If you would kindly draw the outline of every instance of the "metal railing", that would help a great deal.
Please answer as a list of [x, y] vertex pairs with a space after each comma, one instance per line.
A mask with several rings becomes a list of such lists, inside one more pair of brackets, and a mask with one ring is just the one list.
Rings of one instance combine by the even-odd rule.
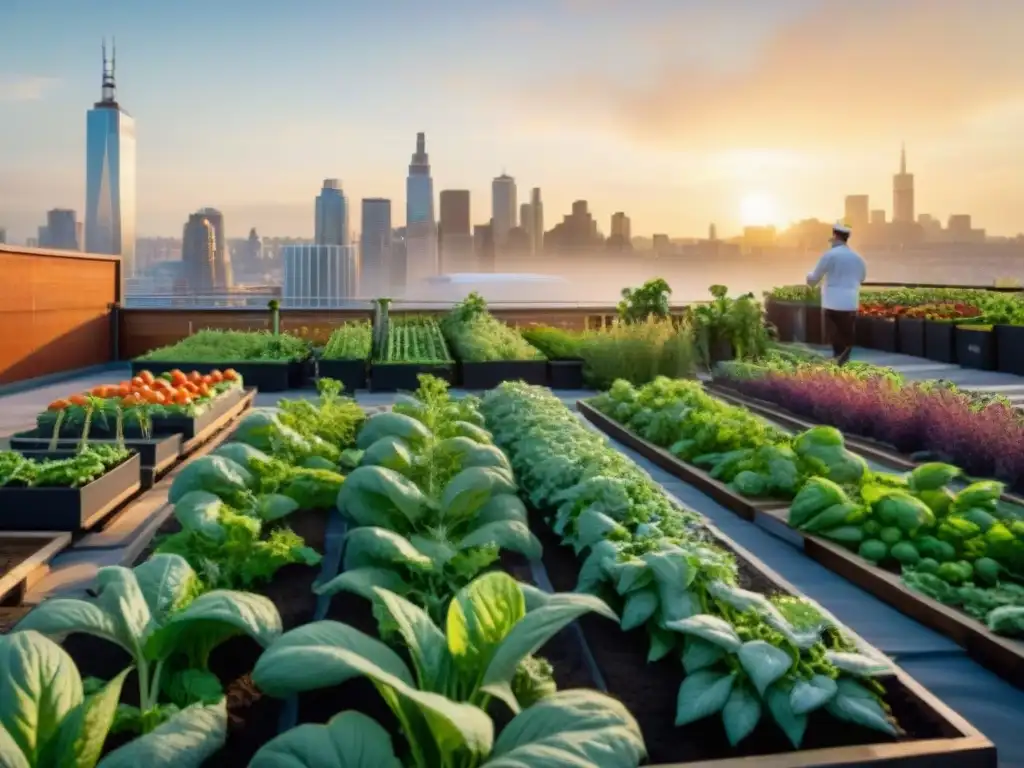
[[[184, 295], [128, 295], [122, 305], [125, 309], [169, 309], [217, 310], [226, 309], [265, 310], [271, 299], [277, 300], [281, 310], [309, 310], [313, 309], [373, 311], [375, 300], [369, 298], [347, 299], [325, 299], [317, 297], [284, 299], [265, 295], [255, 296], [242, 294]], [[614, 309], [618, 303], [611, 301], [494, 300], [488, 302], [488, 306], [495, 309], [525, 309], [601, 310]], [[404, 298], [391, 300], [390, 308], [394, 310], [443, 310], [452, 308], [457, 302], [450, 300]], [[690, 302], [672, 309], [682, 309], [687, 305], [705, 302]]]

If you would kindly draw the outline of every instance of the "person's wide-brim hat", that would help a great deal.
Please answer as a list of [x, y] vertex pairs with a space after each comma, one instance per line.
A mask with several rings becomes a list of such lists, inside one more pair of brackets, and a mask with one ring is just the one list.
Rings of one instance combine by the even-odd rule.
[[851, 234], [851, 228], [843, 222], [839, 221], [834, 224], [832, 228], [833, 232], [847, 235]]

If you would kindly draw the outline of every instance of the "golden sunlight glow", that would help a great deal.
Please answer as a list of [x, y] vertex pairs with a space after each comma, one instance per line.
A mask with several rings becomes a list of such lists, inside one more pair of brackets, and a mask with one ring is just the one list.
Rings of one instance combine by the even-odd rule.
[[740, 217], [742, 226], [780, 226], [780, 218], [777, 204], [773, 198], [763, 193], [751, 193], [742, 198], [740, 205]]

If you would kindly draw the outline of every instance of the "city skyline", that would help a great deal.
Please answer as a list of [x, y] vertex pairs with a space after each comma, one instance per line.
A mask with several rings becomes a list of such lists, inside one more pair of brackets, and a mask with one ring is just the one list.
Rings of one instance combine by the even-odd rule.
[[[916, 208], [941, 218], [966, 212], [991, 233], [1015, 235], [1021, 228], [1017, 202], [1023, 197], [1024, 88], [1005, 76], [1023, 56], [1010, 33], [1024, 9], [991, 1], [946, 3], [939, 14], [923, 2], [847, 5], [813, 0], [781, 0], [770, 7], [734, 0], [701, 11], [693, 2], [652, 0], [627, 6], [608, 0], [541, 3], [527, 0], [513, 8], [478, 8], [460, 0], [437, 3], [430, 13], [398, 0], [381, 9], [357, 2], [344, 12], [351, 43], [342, 52], [315, 44], [337, 6], [323, 3], [323, 15], [289, 15], [268, 2], [246, 4], [246, 23], [268, 35], [306, 35], [302, 50], [283, 59], [230, 39], [215, 52], [199, 50], [207, 34], [222, 35], [241, 6], [229, 0], [205, 13], [204, 34], [179, 36], [193, 18], [188, 0], [169, 10], [110, 0], [112, 12], [96, 19], [70, 2], [15, 3], [6, 13], [20, 31], [0, 55], [0, 95], [6, 115], [0, 130], [0, 223], [14, 240], [32, 236], [43, 211], [56, 207], [85, 210], [81, 130], [73, 117], [94, 91], [97, 40], [116, 31], [122, 60], [118, 85], [140, 126], [138, 231], [141, 237], [175, 233], [183, 213], [214, 202], [227, 216], [233, 237], [256, 225], [261, 231], [312, 235], [308, 198], [311, 180], [340, 175], [352, 202], [367, 197], [405, 198], [395, 150], [419, 130], [430, 134], [435, 189], [469, 189], [474, 200], [487, 201], [490, 181], [503, 167], [526, 188], [541, 187], [550, 211], [568, 211], [574, 199], [586, 198], [599, 222], [625, 210], [636, 233], [697, 234], [714, 221], [724, 235], [746, 224], [837, 218], [847, 194], [864, 192], [876, 201], [889, 199], [894, 153], [903, 139], [911, 149], [918, 190]], [[371, 67], [374, 84], [346, 76], [327, 102], [318, 79], [328, 50], [341, 71]], [[667, 18], [687, 46], [684, 84], [662, 57]], [[396, 28], [386, 56], [359, 32], [404, 19], [417, 22], [415, 36]], [[839, 58], [846, 71], [800, 72], [782, 50], [791, 41], [800, 61]], [[524, 75], [497, 101], [488, 94], [485, 81], [513, 63]], [[217, 70], [216, 89], [232, 98], [202, 102], [203, 120], [195, 120], [194, 83], [206, 81]], [[527, 31], [536, 48], [527, 62], [494, 42], [494, 32], [505, 29], [519, 44]], [[605, 74], [611, 64], [650, 85], [650, 93], [631, 91]], [[611, 57], [597, 43], [601, 34], [614, 29], [621, 48]], [[647, 128], [616, 113], [625, 104], [648, 118]], [[55, 33], [47, 12], [59, 12], [68, 32]], [[607, 114], [591, 115], [599, 84]], [[402, 109], [385, 108], [402, 82]], [[765, 108], [767, 97], [788, 102], [784, 110]], [[776, 222], [743, 221], [743, 209]], [[732, 20], [740, 10], [747, 21], [738, 32]], [[844, 56], [825, 56], [829, 46], [843, 50]], [[686, 109], [687, 120], [673, 119], [676, 109]], [[956, 29], [949, 42], [937, 33]], [[170, 58], [184, 44], [186, 56]], [[649, 56], [637, 46], [646, 38]], [[570, 84], [577, 98], [564, 98]]]

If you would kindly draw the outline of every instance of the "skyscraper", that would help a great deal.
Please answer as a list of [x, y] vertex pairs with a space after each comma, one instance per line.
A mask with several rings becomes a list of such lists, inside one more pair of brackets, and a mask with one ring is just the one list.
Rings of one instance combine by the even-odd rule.
[[46, 237], [45, 242], [41, 242], [41, 247], [63, 250], [80, 250], [77, 232], [77, 221], [75, 211], [66, 209], [54, 209], [47, 212]]
[[415, 284], [425, 279], [436, 276], [439, 271], [437, 224], [434, 211], [433, 188], [429, 159], [425, 146], [425, 134], [421, 132], [417, 134], [416, 150], [410, 162], [407, 183], [405, 254], [405, 286], [415, 290]]
[[901, 150], [899, 173], [893, 176], [893, 223], [898, 224], [915, 224], [914, 175], [907, 172], [905, 145]]
[[440, 193], [440, 271], [446, 274], [475, 271], [476, 266], [471, 225], [470, 192], [466, 190], [445, 190]]
[[216, 237], [216, 246], [214, 254], [214, 280], [213, 287], [218, 291], [231, 289], [233, 282], [233, 277], [229, 252], [226, 241], [224, 217], [219, 210], [208, 207], [199, 210], [198, 214], [206, 218], [212, 224]]
[[0, 227], [0, 244], [6, 244], [7, 235], [5, 227]]
[[211, 294], [216, 286], [216, 256], [218, 244], [214, 223], [201, 211], [190, 215], [183, 229], [182, 246], [182, 259], [184, 276], [190, 293]]
[[846, 224], [852, 228], [855, 233], [867, 226], [870, 220], [869, 205], [869, 195], [848, 195], [845, 199], [845, 217]]
[[287, 306], [312, 308], [340, 306], [347, 300], [354, 298], [358, 289], [359, 269], [355, 246], [321, 245], [287, 245], [282, 250], [283, 278], [282, 298]]
[[544, 247], [544, 208], [541, 196], [541, 192], [540, 188], [533, 188], [531, 195], [531, 223], [532, 227], [531, 244], [534, 253], [539, 253], [543, 251]]
[[315, 243], [321, 245], [335, 245], [346, 246], [350, 244], [349, 212], [348, 201], [342, 189], [340, 179], [325, 179], [320, 195], [316, 198], [315, 211]]
[[132, 277], [135, 272], [136, 169], [136, 148], [134, 120], [117, 104], [115, 80], [116, 50], [108, 61], [104, 44], [101, 98], [87, 114], [85, 248], [87, 252], [122, 256], [122, 277]]
[[519, 220], [520, 226], [526, 235], [529, 245], [528, 250], [531, 254], [534, 251], [533, 244], [532, 207], [530, 202], [524, 202], [519, 205]]
[[492, 213], [493, 233], [495, 246], [499, 250], [507, 243], [509, 231], [517, 225], [517, 191], [514, 178], [504, 174], [495, 178], [492, 183]]
[[360, 245], [361, 255], [360, 282], [358, 294], [361, 298], [389, 297], [393, 241], [392, 236], [392, 213], [390, 200], [379, 198], [363, 198], [361, 205], [361, 240]]

